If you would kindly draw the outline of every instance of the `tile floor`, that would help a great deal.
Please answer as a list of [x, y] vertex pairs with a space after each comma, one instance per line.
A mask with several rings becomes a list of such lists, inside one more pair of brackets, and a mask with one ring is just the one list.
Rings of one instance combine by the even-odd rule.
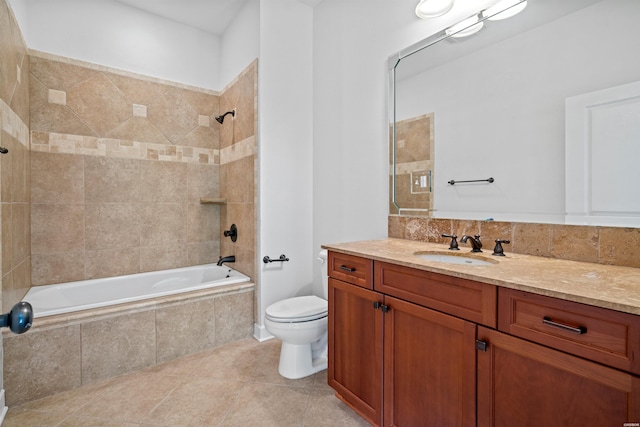
[[10, 409], [2, 427], [25, 426], [54, 427], [166, 426], [243, 426], [278, 427], [289, 426], [304, 427], [327, 426], [368, 426], [368, 424], [334, 396], [334, 392], [327, 384], [326, 371], [298, 380], [287, 380], [277, 373], [280, 343], [274, 340], [261, 343], [249, 338], [167, 363], [21, 405]]

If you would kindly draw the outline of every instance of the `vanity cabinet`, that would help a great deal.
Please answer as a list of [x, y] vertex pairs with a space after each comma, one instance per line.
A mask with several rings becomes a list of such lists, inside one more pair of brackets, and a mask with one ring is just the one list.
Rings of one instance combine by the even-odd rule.
[[640, 421], [640, 316], [506, 288], [386, 262], [329, 251], [329, 362], [328, 381], [341, 399], [374, 425], [395, 426], [562, 426], [619, 426]]
[[[399, 426], [475, 426], [476, 410], [476, 374], [475, 350], [476, 326], [474, 322], [429, 308], [429, 305], [444, 306], [472, 318], [489, 319], [489, 324], [495, 324], [495, 289], [490, 285], [479, 284], [391, 264], [375, 262], [368, 265], [360, 258], [329, 252], [329, 352], [328, 383], [336, 390], [337, 396], [374, 425]], [[361, 277], [369, 276], [368, 282], [354, 276], [359, 273]], [[414, 299], [421, 303], [417, 304], [398, 297]]]

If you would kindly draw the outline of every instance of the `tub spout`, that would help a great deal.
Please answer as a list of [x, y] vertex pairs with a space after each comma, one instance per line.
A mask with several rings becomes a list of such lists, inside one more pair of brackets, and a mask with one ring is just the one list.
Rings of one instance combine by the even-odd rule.
[[235, 262], [235, 256], [233, 255], [231, 256], [220, 257], [217, 263], [218, 266], [220, 266], [224, 263], [230, 263]]

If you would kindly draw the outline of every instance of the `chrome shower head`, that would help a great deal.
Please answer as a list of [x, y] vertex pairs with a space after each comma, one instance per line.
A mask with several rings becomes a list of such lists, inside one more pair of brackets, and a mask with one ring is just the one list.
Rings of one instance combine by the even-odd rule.
[[221, 115], [215, 117], [215, 120], [219, 122], [221, 124], [223, 124], [225, 116], [231, 113], [232, 117], [235, 117], [235, 109], [231, 111], [229, 111]]

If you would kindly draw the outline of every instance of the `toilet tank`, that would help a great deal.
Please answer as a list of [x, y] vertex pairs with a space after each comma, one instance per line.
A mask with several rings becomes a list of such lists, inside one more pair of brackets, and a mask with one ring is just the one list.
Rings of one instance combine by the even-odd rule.
[[328, 299], [328, 278], [327, 259], [328, 253], [327, 255], [327, 250], [321, 250], [318, 254], [318, 259], [321, 264], [320, 271], [321, 269], [322, 289], [322, 298]]

